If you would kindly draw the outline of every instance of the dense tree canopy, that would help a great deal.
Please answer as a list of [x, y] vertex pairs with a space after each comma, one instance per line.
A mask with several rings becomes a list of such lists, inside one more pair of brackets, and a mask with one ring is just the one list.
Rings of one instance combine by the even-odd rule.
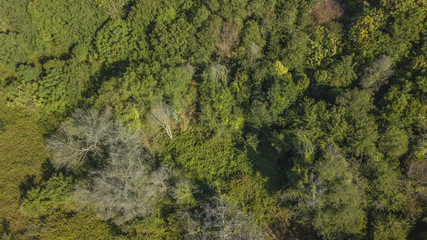
[[427, 239], [426, 131], [427, 127], [427, 45], [426, 32], [427, 2], [423, 0], [156, 0], [0, 0], [0, 170], [0, 239], [379, 239]]

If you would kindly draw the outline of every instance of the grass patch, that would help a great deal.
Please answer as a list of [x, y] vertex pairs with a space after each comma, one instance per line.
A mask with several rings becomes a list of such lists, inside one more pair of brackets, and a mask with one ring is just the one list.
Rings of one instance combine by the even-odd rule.
[[0, 220], [8, 227], [2, 231], [9, 231], [12, 233], [16, 233], [25, 229], [28, 225], [29, 218], [20, 210], [20, 184], [29, 176], [34, 175], [37, 179], [40, 172], [40, 167], [42, 163], [48, 156], [46, 151], [44, 138], [45, 130], [39, 123], [40, 118], [37, 112], [28, 110], [22, 107], [13, 107], [7, 106], [5, 97], [0, 92], [0, 120], [1, 124], [0, 139]]

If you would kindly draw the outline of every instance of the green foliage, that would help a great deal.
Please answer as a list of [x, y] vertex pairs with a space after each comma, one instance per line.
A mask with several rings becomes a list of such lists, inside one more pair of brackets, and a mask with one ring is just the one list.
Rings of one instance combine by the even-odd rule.
[[[357, 174], [346, 161], [345, 159], [333, 150], [328, 150], [325, 161], [316, 166], [315, 171], [320, 181], [324, 184], [325, 188], [323, 193], [324, 195], [320, 197], [313, 224], [325, 238], [329, 239], [352, 234], [361, 234], [365, 226], [366, 217], [363, 208], [365, 204], [363, 194], [364, 184], [358, 178]], [[319, 191], [322, 192], [321, 188]]]
[[23, 107], [7, 105], [6, 97], [0, 92], [0, 121], [2, 124], [2, 130], [0, 133], [0, 183], [0, 203], [1, 221], [6, 225], [10, 225], [8, 230], [11, 234], [16, 235], [30, 224], [28, 217], [22, 210], [20, 204], [20, 184], [29, 176], [33, 176], [37, 179], [39, 175], [40, 167], [42, 163], [48, 156], [45, 148], [43, 135], [46, 134], [46, 130], [43, 126], [41, 121], [39, 112], [33, 112]]
[[262, 56], [262, 49], [265, 45], [266, 43], [261, 34], [260, 28], [257, 22], [255, 21], [248, 21], [244, 26], [244, 30], [242, 34], [242, 38], [241, 42], [242, 50], [250, 59], [256, 59]]
[[244, 11], [247, 5], [248, 1], [246, 0], [227, 1], [225, 0], [215, 0], [210, 2], [211, 11], [216, 12], [214, 5], [219, 6], [220, 6], [218, 10], [218, 15], [219, 15], [225, 19], [231, 19], [235, 18], [237, 19], [241, 19], [244, 17], [245, 11]]
[[360, 50], [363, 57], [368, 57], [372, 58], [379, 53], [383, 51], [389, 40], [389, 36], [383, 33], [380, 29], [384, 27], [386, 20], [383, 9], [368, 8], [362, 15], [358, 17], [355, 23], [350, 31], [354, 45], [359, 52]]
[[346, 140], [349, 143], [346, 147], [348, 152], [350, 152], [356, 156], [371, 155], [376, 151], [375, 143], [378, 137], [378, 127], [375, 122], [375, 117], [368, 113], [373, 109], [371, 94], [369, 91], [363, 91], [353, 90], [355, 91], [348, 92], [344, 94], [337, 99], [338, 104], [345, 108], [346, 115], [346, 119], [349, 125], [351, 126], [347, 133], [348, 134]]
[[202, 64], [210, 61], [210, 55], [215, 51], [216, 47], [215, 48], [216, 43], [220, 41], [220, 33], [223, 20], [219, 16], [215, 15], [210, 15], [203, 26], [195, 33], [196, 37], [195, 42], [189, 46], [190, 56], [191, 59], [195, 59], [193, 61], [197, 63]]
[[393, 169], [389, 164], [382, 162], [373, 162], [371, 167], [375, 169], [374, 178], [371, 182], [371, 186], [369, 193], [372, 195], [374, 203], [373, 202], [372, 206], [379, 210], [393, 212], [401, 212], [405, 213], [409, 211], [409, 199], [410, 194], [407, 190], [402, 176], [397, 169]]
[[31, 21], [30, 14], [26, 10], [28, 5], [31, 0], [16, 1], [7, 0], [0, 2], [0, 31], [5, 33], [9, 32], [19, 32], [25, 35], [26, 40], [33, 38], [37, 35], [37, 31], [34, 25]]
[[162, 149], [160, 157], [165, 164], [171, 164], [175, 162], [178, 166], [182, 167], [183, 171], [187, 173], [191, 178], [210, 182], [214, 186], [219, 187], [223, 187], [225, 182], [239, 172], [239, 168], [243, 171], [247, 170], [247, 168], [240, 168], [245, 162], [241, 162], [243, 159], [238, 158], [237, 154], [233, 148], [233, 139], [230, 133], [222, 134], [216, 134], [212, 136], [200, 130], [189, 130], [180, 135], [176, 136], [171, 144]]
[[342, 39], [341, 32], [341, 26], [338, 24], [334, 24], [328, 27], [322, 26], [317, 26], [312, 33], [312, 36], [310, 40], [310, 55], [307, 60], [307, 65], [314, 67], [320, 66], [322, 62], [325, 58], [329, 58], [332, 57], [341, 51], [341, 37]]
[[26, 65], [19, 65], [16, 70], [19, 77], [19, 79], [20, 79], [25, 82], [30, 82], [30, 81], [35, 79], [38, 78], [39, 74], [39, 70], [37, 67]]
[[135, 59], [137, 55], [138, 51], [135, 39], [131, 35], [128, 25], [124, 20], [120, 19], [116, 19], [109, 21], [97, 32], [96, 41], [96, 48], [99, 55], [100, 61], [109, 64], [113, 63], [117, 61], [123, 61], [126, 59]]
[[396, 157], [400, 157], [408, 151], [409, 138], [405, 131], [401, 129], [394, 127], [392, 128], [388, 128], [385, 133], [383, 133], [379, 143], [379, 149], [387, 156], [392, 157], [390, 158]]
[[184, 59], [186, 53], [188, 48], [188, 44], [193, 34], [194, 28], [184, 18], [178, 18], [173, 21], [169, 23], [161, 22], [156, 22], [154, 29], [150, 37], [150, 44], [153, 50], [153, 59], [167, 65], [171, 65], [183, 63]]
[[277, 75], [282, 76], [284, 76], [287, 72], [288, 74], [288, 68], [284, 66], [281, 62], [277, 60], [274, 64], [274, 69]]
[[[421, 239], [425, 231], [425, 163], [427, 41], [425, 27], [427, 3], [423, 0], [340, 1], [336, 0], [226, 0], [197, 1], [193, 0], [2, 0], [0, 4], [0, 148], [1, 185], [0, 207], [3, 236], [15, 239], [159, 239], [208, 238], [262, 238], [251, 233], [255, 226], [261, 226], [272, 239]], [[48, 181], [54, 170], [43, 164], [41, 181], [39, 165], [46, 159], [45, 138], [55, 167], [71, 171], [79, 191], [72, 193], [70, 178], [57, 174]], [[206, 225], [206, 209], [215, 210], [219, 206], [229, 210], [223, 219], [230, 225]], [[94, 109], [111, 109], [107, 114], [80, 111], [71, 115], [75, 108]], [[91, 212], [66, 199], [77, 192], [78, 203], [96, 211]], [[211, 196], [222, 196], [228, 203], [215, 200]]]
[[324, 239], [342, 239], [351, 236], [361, 236], [365, 228], [366, 220], [365, 212], [363, 210], [366, 204], [363, 192], [365, 185], [357, 174], [357, 170], [349, 164], [336, 147], [329, 146], [325, 151], [324, 158], [317, 163], [310, 175], [309, 180], [302, 189], [290, 189], [285, 196], [290, 199], [294, 199], [298, 201], [303, 213], [305, 211], [311, 212], [312, 217], [309, 221]]
[[52, 42], [63, 51], [67, 51], [69, 47], [76, 43], [84, 42], [88, 43], [91, 42], [95, 32], [107, 18], [101, 8], [97, 8], [95, 1], [91, 1], [69, 0], [52, 2], [44, 0], [34, 0], [28, 4], [28, 11], [31, 15], [32, 20], [37, 27], [39, 33], [39, 37], [45, 41]]
[[215, 129], [223, 127], [229, 127], [236, 130], [242, 127], [243, 123], [243, 118], [240, 110], [237, 106], [230, 89], [226, 85], [228, 72], [226, 68], [219, 64], [214, 64], [210, 66], [209, 73], [207, 73], [201, 87], [201, 91], [202, 93], [200, 102], [201, 112], [200, 120], [210, 129]]
[[383, 101], [383, 119], [388, 123], [395, 126], [402, 128], [409, 126], [413, 124], [420, 125], [418, 124], [424, 125], [425, 119], [425, 112], [426, 110], [425, 105], [421, 104], [417, 99], [415, 99], [409, 91], [410, 91], [412, 84], [406, 81], [402, 87], [394, 85], [391, 88], [385, 95]]
[[96, 0], [94, 1], [99, 2], [98, 8], [99, 7], [103, 8], [106, 13], [113, 19], [121, 17], [126, 13], [125, 8], [129, 3], [129, 0]]
[[397, 240], [403, 240], [407, 239], [407, 236], [410, 230], [409, 227], [409, 222], [407, 221], [403, 221], [391, 215], [387, 217], [379, 220], [376, 224], [374, 235], [373, 239], [376, 240], [390, 239]]
[[298, 73], [295, 75], [295, 79], [294, 81], [296, 85], [297, 91], [300, 92], [305, 90], [309, 87], [310, 83], [310, 79], [308, 78], [306, 74], [302, 73]]
[[37, 237], [40, 239], [70, 239], [68, 240], [87, 238], [100, 240], [105, 239], [121, 239], [116, 237], [117, 234], [111, 228], [108, 223], [99, 221], [96, 217], [94, 213], [88, 210], [81, 210], [83, 211], [75, 212], [71, 211], [67, 212], [57, 212], [48, 216], [41, 227], [46, 229], [44, 231], [42, 228]]
[[278, 116], [288, 107], [295, 102], [296, 98], [297, 88], [292, 80], [289, 75], [282, 76], [284, 77], [274, 79], [272, 84], [270, 88], [267, 93], [267, 100], [270, 106], [269, 110], [271, 115], [272, 115], [273, 119], [277, 119]]
[[302, 71], [307, 60], [307, 56], [309, 53], [309, 49], [307, 45], [309, 44], [309, 36], [305, 33], [301, 31], [295, 31], [294, 33], [287, 36], [287, 46], [281, 54], [281, 58], [283, 58], [282, 62], [291, 69], [296, 69], [294, 70]]
[[171, 68], [163, 70], [159, 75], [159, 89], [162, 89], [158, 92], [163, 92], [163, 96], [166, 101], [170, 103], [174, 110], [178, 113], [184, 112], [186, 108], [193, 104], [195, 97], [196, 93], [194, 88], [191, 84], [192, 76], [192, 72], [191, 74], [192, 67], [188, 65], [188, 70], [183, 67]]
[[139, 65], [130, 65], [126, 70], [126, 71], [121, 78], [115, 77], [103, 82], [99, 89], [98, 97], [96, 98], [95, 105], [101, 108], [109, 106], [113, 108], [115, 115], [119, 117], [122, 122], [129, 123], [135, 126], [140, 125], [149, 110], [151, 103], [155, 98], [155, 91], [158, 81], [154, 76], [157, 72], [156, 68], [154, 64], [150, 66], [143, 63]]
[[27, 40], [23, 34], [10, 32], [12, 33], [0, 33], [0, 76], [5, 74], [9, 72], [19, 72], [19, 68], [17, 71], [18, 64], [25, 64], [31, 61], [34, 55], [38, 55], [44, 50], [44, 46], [38, 42], [32, 42]]
[[81, 102], [85, 93], [89, 89], [90, 79], [93, 72], [92, 66], [85, 62], [81, 62], [72, 60], [68, 61], [54, 60], [49, 61], [42, 66], [45, 72], [45, 76], [34, 84], [34, 96], [36, 104], [43, 107], [48, 114], [55, 114], [60, 116], [69, 112]]
[[28, 191], [25, 197], [22, 201], [22, 204], [26, 213], [32, 217], [37, 217], [49, 214], [56, 209], [63, 205], [68, 201], [70, 201], [71, 192], [72, 188], [72, 177], [65, 177], [61, 174], [53, 175], [43, 186], [39, 187], [38, 186]]
[[325, 85], [333, 87], [348, 87], [357, 76], [354, 71], [354, 67], [353, 60], [352, 56], [343, 56], [341, 61], [334, 62], [327, 71], [323, 70], [316, 73], [316, 79], [318, 84]]

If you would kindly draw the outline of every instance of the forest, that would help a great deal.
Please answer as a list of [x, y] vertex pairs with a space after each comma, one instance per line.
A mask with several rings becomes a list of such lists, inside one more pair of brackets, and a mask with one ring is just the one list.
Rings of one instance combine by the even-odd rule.
[[427, 0], [53, 0], [0, 0], [0, 240], [100, 239], [271, 240], [384, 240], [427, 239]]

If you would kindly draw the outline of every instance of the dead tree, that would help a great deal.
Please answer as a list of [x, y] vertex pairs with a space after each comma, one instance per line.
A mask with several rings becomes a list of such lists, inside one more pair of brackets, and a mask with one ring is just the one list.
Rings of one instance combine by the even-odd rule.
[[158, 102], [153, 105], [153, 106], [150, 113], [149, 118], [154, 125], [159, 127], [163, 129], [166, 133], [170, 139], [173, 139], [173, 135], [172, 131], [175, 125], [175, 115], [173, 111], [170, 107], [170, 106], [162, 102]]
[[187, 239], [210, 239], [229, 240], [242, 239], [249, 240], [262, 239], [264, 232], [253, 219], [250, 215], [243, 212], [234, 204], [224, 197], [220, 198], [215, 197], [209, 202], [202, 203], [202, 210], [195, 219], [190, 217], [187, 222], [189, 227], [188, 232], [185, 237]]
[[104, 149], [104, 143], [111, 134], [114, 127], [114, 123], [110, 109], [103, 112], [101, 112], [95, 109], [85, 110], [79, 109], [65, 122], [60, 126], [58, 133], [47, 140], [47, 145], [52, 155], [52, 162], [56, 168], [65, 167], [70, 170], [76, 170], [84, 164], [91, 160], [102, 157]]

